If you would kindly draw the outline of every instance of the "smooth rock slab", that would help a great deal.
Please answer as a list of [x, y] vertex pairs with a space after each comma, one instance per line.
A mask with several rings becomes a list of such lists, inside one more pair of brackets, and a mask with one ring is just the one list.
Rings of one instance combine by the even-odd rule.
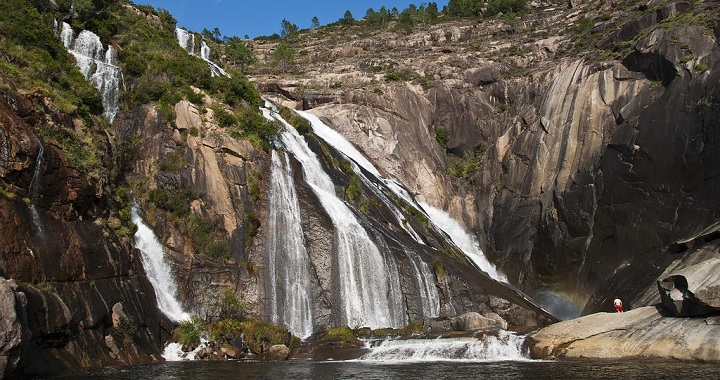
[[676, 316], [699, 316], [720, 313], [720, 259], [714, 258], [685, 268], [670, 276], [664, 278], [657, 282], [659, 293], [664, 307]]
[[661, 313], [664, 309], [659, 306], [647, 306], [623, 313], [598, 313], [557, 323], [542, 329], [528, 337], [531, 356], [538, 359], [561, 358], [629, 359], [638, 358], [671, 359], [689, 361], [720, 362], [720, 346], [717, 342], [720, 335], [720, 326], [707, 324], [705, 318], [686, 318], [664, 317]]

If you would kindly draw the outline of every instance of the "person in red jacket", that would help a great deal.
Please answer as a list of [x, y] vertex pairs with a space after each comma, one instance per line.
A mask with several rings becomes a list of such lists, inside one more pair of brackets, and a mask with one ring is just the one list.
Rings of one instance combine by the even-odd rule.
[[623, 308], [622, 301], [618, 298], [616, 297], [614, 301], [614, 306], [616, 310], [616, 312], [621, 313], [623, 312]]

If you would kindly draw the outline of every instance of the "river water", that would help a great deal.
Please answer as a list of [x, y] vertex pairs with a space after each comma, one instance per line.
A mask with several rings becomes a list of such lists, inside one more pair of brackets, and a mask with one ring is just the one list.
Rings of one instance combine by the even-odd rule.
[[147, 380], [254, 379], [424, 379], [430, 380], [447, 379], [459, 380], [464, 379], [672, 379], [720, 379], [720, 364], [667, 362], [640, 360], [636, 361], [531, 361], [480, 361], [474, 362], [452, 361], [422, 362], [381, 362], [292, 360], [284, 362], [264, 362], [246, 361], [206, 362], [198, 361], [176, 362], [126, 368], [107, 368], [100, 370], [81, 372], [75, 371], [37, 379], [80, 379]]

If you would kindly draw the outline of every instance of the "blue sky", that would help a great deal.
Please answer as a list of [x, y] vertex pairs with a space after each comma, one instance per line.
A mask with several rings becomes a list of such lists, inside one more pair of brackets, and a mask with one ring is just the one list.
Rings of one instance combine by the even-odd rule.
[[[243, 37], [247, 34], [252, 38], [263, 35], [279, 34], [283, 18], [297, 25], [301, 29], [310, 28], [312, 17], [317, 16], [322, 25], [334, 22], [342, 18], [346, 10], [350, 10], [356, 19], [363, 18], [368, 8], [378, 9], [384, 5], [389, 9], [396, 7], [402, 12], [410, 3], [420, 6], [428, 1], [396, 0], [359, 0], [349, 1], [327, 0], [215, 0], [135, 0], [135, 3], [167, 9], [178, 21], [178, 26], [199, 33], [204, 27], [210, 30], [217, 27], [224, 36], [234, 36]], [[447, 4], [447, 0], [435, 0], [440, 10]]]

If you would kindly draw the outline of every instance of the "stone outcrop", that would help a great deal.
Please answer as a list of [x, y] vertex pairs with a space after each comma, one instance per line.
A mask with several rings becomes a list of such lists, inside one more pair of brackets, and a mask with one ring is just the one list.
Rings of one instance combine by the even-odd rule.
[[[720, 313], [720, 283], [715, 283], [708, 286], [698, 286], [697, 282], [692, 280], [698, 280], [698, 272], [691, 272], [695, 275], [689, 279], [685, 276], [680, 274], [673, 275], [658, 281], [658, 288], [663, 306], [677, 316], [689, 317]], [[704, 263], [701, 268], [693, 268], [691, 269], [701, 270], [711, 266], [713, 271], [712, 273], [704, 272], [699, 272], [706, 277], [712, 277], [717, 271], [717, 265], [720, 261], [714, 259], [712, 263]]]
[[455, 317], [450, 320], [452, 326], [454, 330], [459, 331], [491, 330], [501, 329], [501, 323], [493, 319], [484, 317], [476, 312], [469, 312]]
[[648, 306], [621, 313], [597, 313], [571, 320], [561, 322], [542, 329], [528, 337], [531, 356], [539, 359], [562, 358], [636, 359], [643, 358], [711, 362], [720, 362], [720, 351], [716, 343], [720, 328], [713, 318], [674, 318], [665, 316], [662, 307]]

